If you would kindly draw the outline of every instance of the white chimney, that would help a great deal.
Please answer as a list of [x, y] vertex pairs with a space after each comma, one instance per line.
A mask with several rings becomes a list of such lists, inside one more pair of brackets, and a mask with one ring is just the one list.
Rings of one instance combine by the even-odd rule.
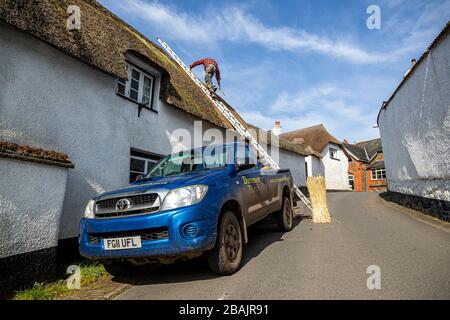
[[281, 122], [279, 121], [275, 121], [275, 125], [273, 129], [272, 130], [273, 134], [277, 136], [281, 134], [282, 132]]

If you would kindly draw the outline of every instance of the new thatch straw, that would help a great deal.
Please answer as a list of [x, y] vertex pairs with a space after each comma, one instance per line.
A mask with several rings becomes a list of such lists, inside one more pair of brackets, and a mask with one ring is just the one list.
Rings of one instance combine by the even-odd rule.
[[325, 179], [321, 175], [316, 177], [308, 177], [307, 181], [307, 185], [312, 205], [312, 217], [313, 223], [331, 223], [332, 221], [328, 208], [327, 204], [327, 200], [325, 183]]

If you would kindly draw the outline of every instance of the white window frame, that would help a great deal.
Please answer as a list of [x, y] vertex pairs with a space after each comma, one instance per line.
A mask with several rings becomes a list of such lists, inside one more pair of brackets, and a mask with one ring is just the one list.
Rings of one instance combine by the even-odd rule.
[[[338, 156], [337, 158], [338, 153], [338, 149], [330, 147], [329, 146], [329, 150], [330, 158], [335, 160], [339, 160]], [[336, 156], [334, 158], [333, 156], [333, 152], [334, 152]]]
[[371, 180], [375, 181], [376, 180], [385, 180], [386, 178], [386, 173], [385, 168], [374, 168], [372, 169], [371, 170]]
[[[150, 157], [161, 158], [163, 158], [162, 157], [155, 155], [151, 155], [147, 158], [143, 152], [134, 150], [132, 149], [133, 150], [130, 152], [130, 168], [129, 172], [131, 177], [131, 173], [133, 173], [139, 175], [144, 175], [148, 173], [150, 166], [149, 164], [155, 164], [160, 160], [150, 158]], [[144, 161], [144, 172], [133, 170], [131, 170], [131, 162], [133, 159], [138, 160]], [[145, 156], [140, 156], [131, 154], [134, 151], [143, 154]]]
[[[155, 84], [156, 78], [152, 75], [138, 67], [126, 61], [127, 66], [127, 70], [128, 80], [126, 81], [123, 79], [117, 79], [117, 88], [116, 90], [117, 94], [123, 96], [132, 101], [142, 105], [146, 108], [154, 110], [153, 104], [155, 104], [153, 100], [154, 96]], [[146, 77], [150, 80], [149, 95], [144, 94], [144, 81]], [[138, 88], [137, 90], [131, 87], [132, 80], [138, 81]], [[125, 86], [124, 93], [120, 93], [118, 89], [119, 87], [119, 83]], [[131, 90], [137, 91], [137, 100], [131, 97]], [[132, 78], [133, 70], [139, 73], [139, 79]], [[144, 104], [143, 102], [145, 96], [148, 100], [148, 103]]]

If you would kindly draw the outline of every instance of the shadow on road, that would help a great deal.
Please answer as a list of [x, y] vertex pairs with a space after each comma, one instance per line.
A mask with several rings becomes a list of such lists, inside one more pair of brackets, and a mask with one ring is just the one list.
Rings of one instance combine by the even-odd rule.
[[[205, 256], [186, 261], [181, 261], [174, 264], [155, 267], [145, 267], [133, 276], [125, 278], [114, 278], [113, 282], [127, 283], [139, 286], [144, 285], [156, 284], [177, 283], [214, 279], [220, 277], [210, 271]], [[242, 269], [249, 262], [256, 257], [265, 249], [276, 242], [283, 241], [282, 237], [285, 233], [279, 231], [273, 221], [266, 219], [249, 228], [249, 241], [244, 247]], [[298, 216], [294, 221], [294, 228], [301, 223], [302, 219], [307, 217]]]

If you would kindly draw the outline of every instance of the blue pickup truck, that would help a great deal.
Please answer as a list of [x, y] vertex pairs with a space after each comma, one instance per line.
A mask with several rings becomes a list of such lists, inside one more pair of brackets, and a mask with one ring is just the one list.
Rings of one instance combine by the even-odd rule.
[[84, 257], [100, 260], [110, 274], [117, 276], [129, 273], [136, 266], [151, 263], [159, 263], [166, 264], [195, 257], [206, 254], [209, 265], [213, 272], [223, 275], [231, 274], [238, 270], [241, 264], [244, 243], [248, 242], [247, 227], [274, 213], [279, 230], [286, 232], [293, 228], [293, 216], [292, 193], [293, 183], [290, 170], [264, 170], [247, 144], [238, 142], [228, 144], [203, 147], [170, 155], [162, 159], [145, 175], [129, 186], [101, 194], [88, 202], [79, 230], [79, 244], [80, 252]]

